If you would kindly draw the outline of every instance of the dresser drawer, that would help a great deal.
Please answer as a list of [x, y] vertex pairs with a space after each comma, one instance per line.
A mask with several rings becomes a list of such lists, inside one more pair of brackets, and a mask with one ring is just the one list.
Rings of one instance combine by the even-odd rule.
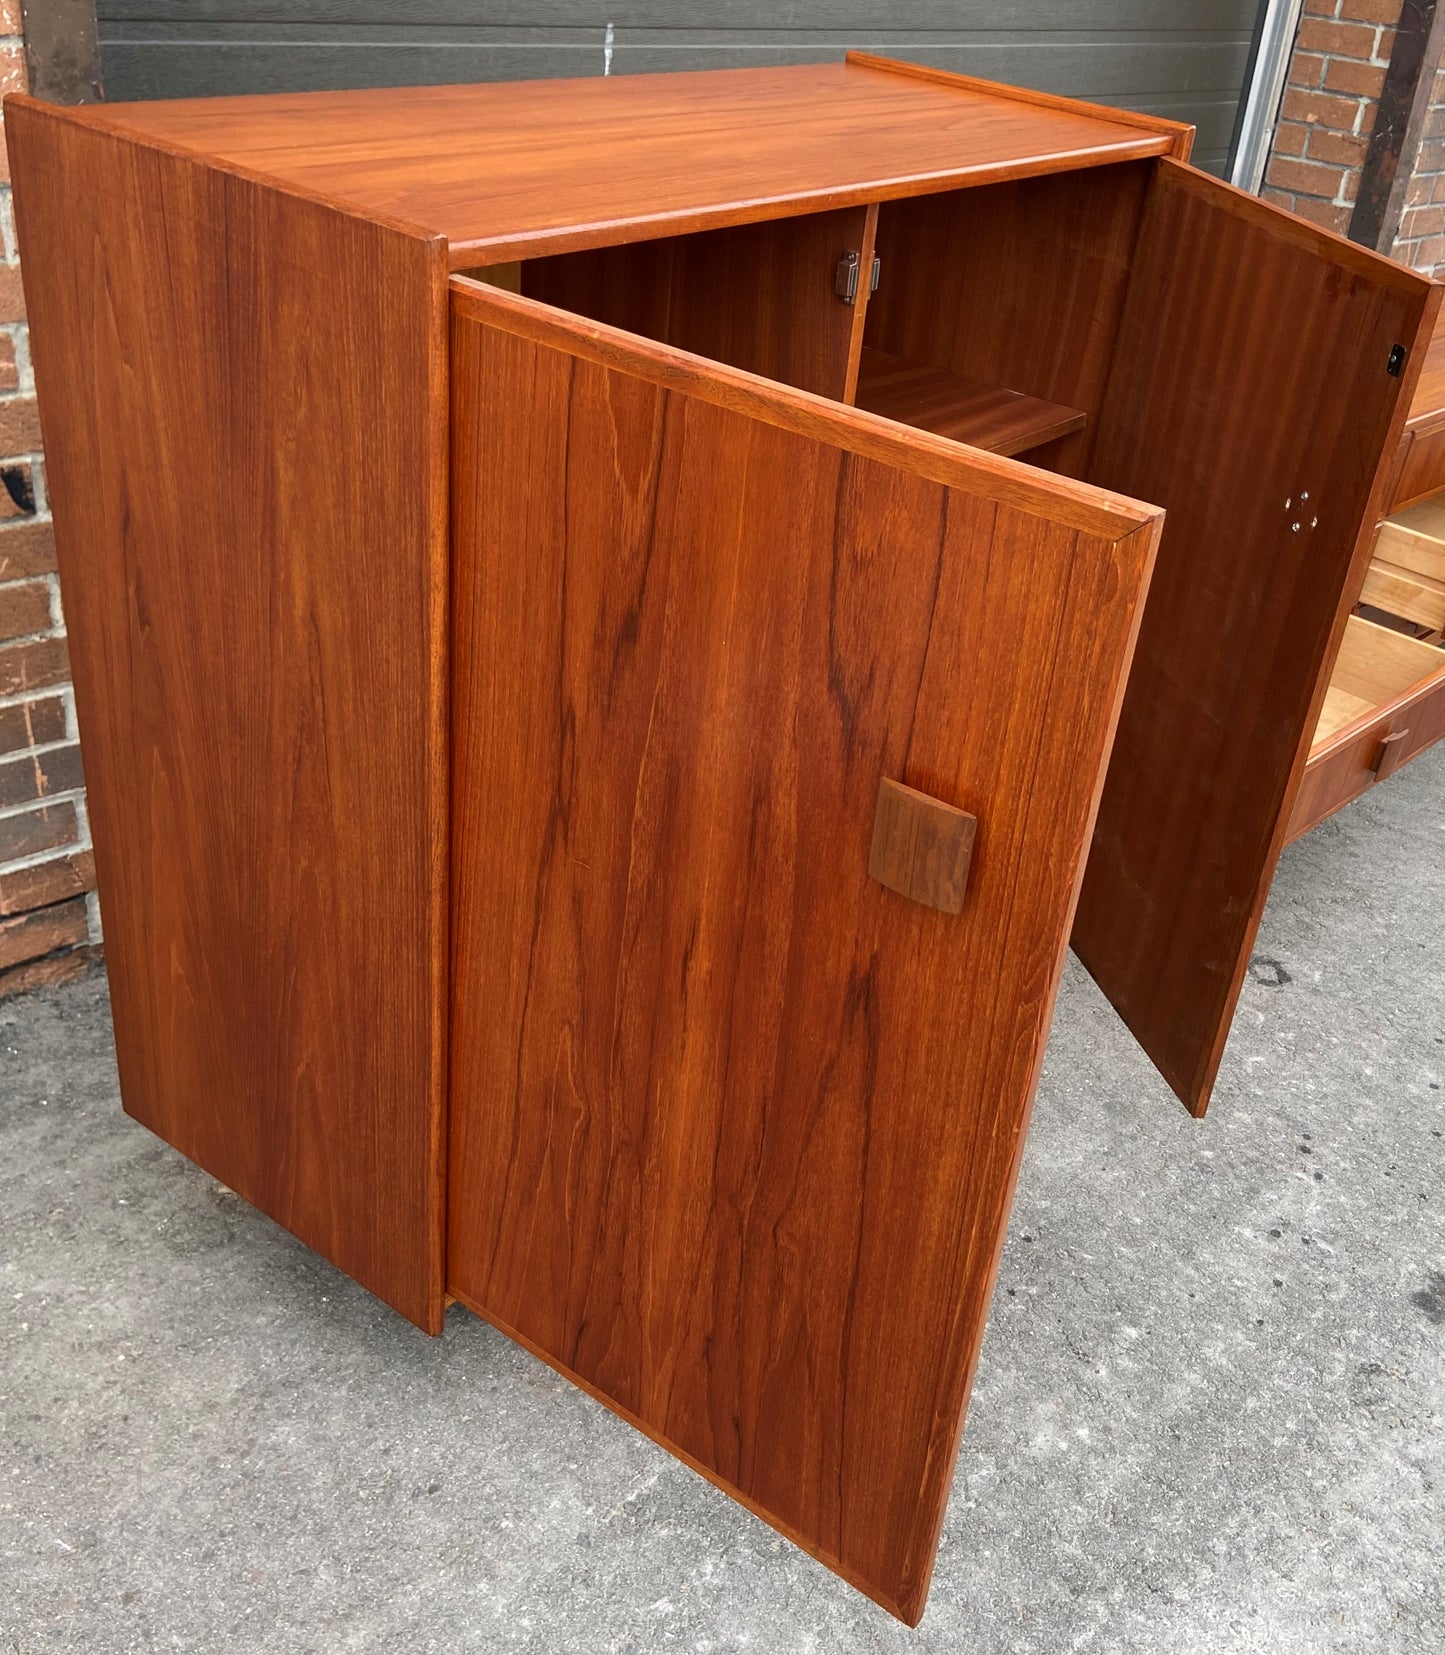
[[1302, 785], [1292, 813], [1287, 838], [1293, 840], [1382, 780], [1445, 734], [1445, 651], [1362, 619], [1351, 617], [1337, 658]]
[[1439, 633], [1445, 629], [1445, 494], [1436, 494], [1386, 520], [1381, 526], [1361, 596], [1364, 602]]

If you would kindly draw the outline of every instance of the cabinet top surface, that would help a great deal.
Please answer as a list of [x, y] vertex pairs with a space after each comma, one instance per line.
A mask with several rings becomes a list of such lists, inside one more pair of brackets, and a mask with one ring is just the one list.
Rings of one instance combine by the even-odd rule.
[[104, 105], [66, 112], [67, 118], [240, 168], [370, 215], [447, 237], [454, 267], [1009, 178], [1167, 153], [1188, 128], [1127, 112], [1115, 112], [855, 55], [847, 63], [552, 81], [433, 86]]

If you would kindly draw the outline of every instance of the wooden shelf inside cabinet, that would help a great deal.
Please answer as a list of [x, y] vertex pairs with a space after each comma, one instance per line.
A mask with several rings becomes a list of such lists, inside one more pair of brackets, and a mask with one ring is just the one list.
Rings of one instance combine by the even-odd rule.
[[861, 354], [856, 401], [857, 407], [907, 425], [1005, 456], [1017, 455], [1083, 428], [1087, 417], [1082, 410], [1051, 402], [866, 346]]

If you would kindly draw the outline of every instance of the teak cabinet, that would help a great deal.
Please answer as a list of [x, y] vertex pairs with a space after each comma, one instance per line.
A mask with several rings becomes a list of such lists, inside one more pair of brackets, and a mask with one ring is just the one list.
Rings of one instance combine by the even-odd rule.
[[902, 1617], [921, 1614], [1065, 946], [1070, 940], [1180, 1097], [1202, 1112], [1390, 474], [1437, 295], [1426, 281], [1190, 169], [1186, 127], [859, 56], [844, 64], [568, 83], [433, 88], [61, 110], [11, 98], [7, 122], [106, 929], [126, 1109], [429, 1331], [455, 1297], [540, 1354]]

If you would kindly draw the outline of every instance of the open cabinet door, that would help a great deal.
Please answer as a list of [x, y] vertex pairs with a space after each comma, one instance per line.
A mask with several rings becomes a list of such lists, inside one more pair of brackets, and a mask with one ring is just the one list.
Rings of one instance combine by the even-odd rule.
[[907, 1621], [921, 1614], [1110, 736], [1158, 523], [1157, 512], [508, 294], [453, 279], [454, 930], [449, 1289]]
[[1346, 617], [1362, 582], [1370, 539], [1439, 295], [1425, 279], [1194, 170], [1163, 159], [1152, 182], [1092, 468], [1095, 481], [1166, 507], [1167, 518], [1087, 867], [1072, 941], [1082, 960], [1176, 1093], [1198, 1115], [1207, 1103]]

